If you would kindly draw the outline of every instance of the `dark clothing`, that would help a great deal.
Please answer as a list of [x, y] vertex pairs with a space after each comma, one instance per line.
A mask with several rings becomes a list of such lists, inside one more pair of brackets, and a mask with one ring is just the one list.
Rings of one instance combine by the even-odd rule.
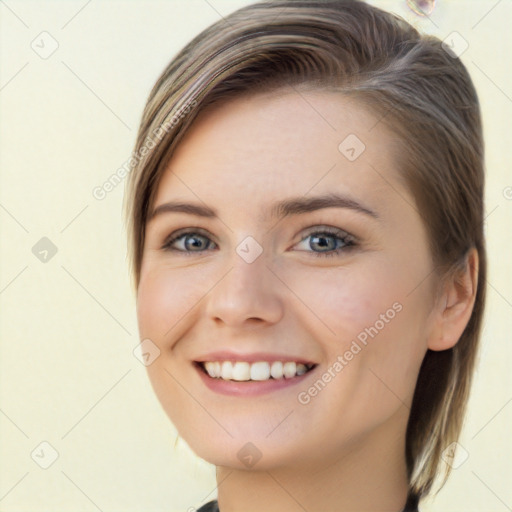
[[199, 509], [198, 508], [197, 512], [219, 512], [218, 504], [216, 500], [214, 500], [204, 505]]
[[[414, 497], [409, 497], [405, 506], [402, 512], [418, 512], [418, 499]], [[214, 500], [202, 506], [197, 512], [219, 512], [218, 501]]]

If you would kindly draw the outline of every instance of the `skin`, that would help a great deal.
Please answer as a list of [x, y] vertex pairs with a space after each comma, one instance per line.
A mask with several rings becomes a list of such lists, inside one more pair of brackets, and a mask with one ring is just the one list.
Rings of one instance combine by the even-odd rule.
[[[333, 92], [308, 90], [247, 96], [231, 100], [201, 112], [175, 152], [159, 184], [154, 206], [175, 200], [209, 206], [218, 211], [218, 219], [173, 212], [159, 215], [148, 221], [137, 300], [140, 339], [150, 338], [162, 353], [146, 370], [161, 404], [182, 437], [199, 456], [217, 466], [218, 498], [221, 512], [284, 511], [401, 511], [406, 500], [405, 432], [418, 371], [427, 348], [443, 350], [456, 343], [469, 319], [476, 291], [477, 259], [475, 251], [470, 255], [467, 273], [439, 288], [427, 244], [427, 236], [413, 198], [400, 180], [393, 135], [378, 118], [353, 101]], [[210, 351], [224, 349], [245, 354], [258, 351], [284, 353], [314, 361], [318, 366], [298, 385], [255, 397], [232, 397], [216, 393], [205, 386], [191, 362]], [[375, 212], [378, 218], [347, 208], [328, 208], [278, 219], [268, 217], [272, 203], [291, 197], [310, 197], [335, 192], [348, 196]], [[298, 394], [306, 391], [348, 350], [359, 335], [396, 304], [402, 308], [368, 342], [307, 404], [299, 403]], [[337, 147], [350, 134], [356, 134], [367, 148], [355, 161], [349, 161]], [[264, 251], [253, 263], [247, 263], [235, 250], [248, 235], [254, 238]], [[198, 239], [174, 241], [173, 247], [189, 253], [161, 248], [170, 235], [184, 228], [202, 228]], [[262, 458], [250, 469], [236, 455], [250, 441], [258, 450]], [[327, 225], [355, 236], [356, 246], [343, 248], [343, 240], [321, 232]], [[317, 239], [342, 248], [339, 253], [324, 257]]]

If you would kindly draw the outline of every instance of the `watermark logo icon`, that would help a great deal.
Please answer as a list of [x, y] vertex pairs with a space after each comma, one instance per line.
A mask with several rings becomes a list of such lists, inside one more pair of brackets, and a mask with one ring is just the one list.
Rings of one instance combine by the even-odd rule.
[[453, 469], [457, 469], [468, 459], [469, 455], [468, 451], [460, 444], [457, 442], [452, 442], [442, 453], [442, 457], [443, 461]]
[[47, 441], [42, 441], [31, 453], [31, 458], [43, 469], [47, 469], [59, 458], [59, 454], [55, 448]]
[[237, 254], [249, 264], [255, 261], [262, 253], [263, 249], [259, 243], [252, 237], [248, 236], [237, 246], [236, 250]]
[[237, 456], [238, 458], [246, 467], [251, 468], [262, 458], [262, 453], [252, 442], [248, 442], [238, 451]]
[[51, 240], [46, 237], [42, 237], [32, 248], [32, 252], [42, 263], [46, 263], [53, 258], [57, 252], [57, 247]]
[[442, 43], [442, 48], [447, 52], [454, 58], [460, 57], [468, 48], [469, 44], [465, 38], [458, 32], [454, 31], [445, 38]]
[[146, 367], [150, 365], [160, 356], [161, 352], [158, 346], [153, 342], [149, 339], [145, 339], [135, 347], [133, 351], [134, 356]]
[[343, 156], [352, 162], [354, 161], [365, 151], [366, 147], [362, 140], [354, 134], [350, 134], [339, 144], [338, 149]]
[[43, 31], [32, 41], [30, 46], [35, 53], [41, 58], [45, 60], [55, 53], [59, 46], [58, 42], [51, 34], [46, 31]]

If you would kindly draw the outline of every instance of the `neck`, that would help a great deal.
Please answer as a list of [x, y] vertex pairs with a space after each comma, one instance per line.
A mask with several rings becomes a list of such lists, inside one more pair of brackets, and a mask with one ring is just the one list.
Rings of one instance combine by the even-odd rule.
[[221, 466], [217, 467], [218, 500], [220, 512], [284, 512], [346, 512], [356, 510], [360, 512], [401, 512], [405, 506], [408, 487], [405, 454], [405, 434], [407, 414], [399, 413], [364, 437], [330, 459], [322, 458], [313, 464], [301, 465], [300, 460], [291, 467], [282, 467], [265, 470], [240, 470]]

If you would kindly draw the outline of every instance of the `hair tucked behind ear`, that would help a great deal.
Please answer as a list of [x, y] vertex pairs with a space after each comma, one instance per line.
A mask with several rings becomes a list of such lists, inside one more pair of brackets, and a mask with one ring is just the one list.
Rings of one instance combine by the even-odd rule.
[[478, 99], [470, 77], [460, 60], [445, 50], [437, 38], [420, 34], [403, 19], [357, 0], [329, 1], [277, 0], [253, 4], [237, 11], [211, 26], [196, 37], [173, 59], [155, 84], [145, 107], [134, 152], [125, 205], [134, 287], [138, 286], [147, 217], [163, 170], [174, 149], [200, 111], [208, 105], [243, 94], [286, 87], [302, 86], [335, 90], [352, 97], [379, 116], [397, 136], [401, 176], [412, 192], [429, 236], [431, 254], [440, 278], [454, 272], [472, 247], [477, 248], [479, 259], [478, 289], [471, 318], [458, 343], [451, 349], [439, 352], [428, 351], [420, 370], [408, 424], [406, 447], [410, 495], [421, 497], [429, 492], [442, 465], [442, 451], [459, 437], [473, 374], [485, 299], [486, 258], [483, 231], [483, 146]]

